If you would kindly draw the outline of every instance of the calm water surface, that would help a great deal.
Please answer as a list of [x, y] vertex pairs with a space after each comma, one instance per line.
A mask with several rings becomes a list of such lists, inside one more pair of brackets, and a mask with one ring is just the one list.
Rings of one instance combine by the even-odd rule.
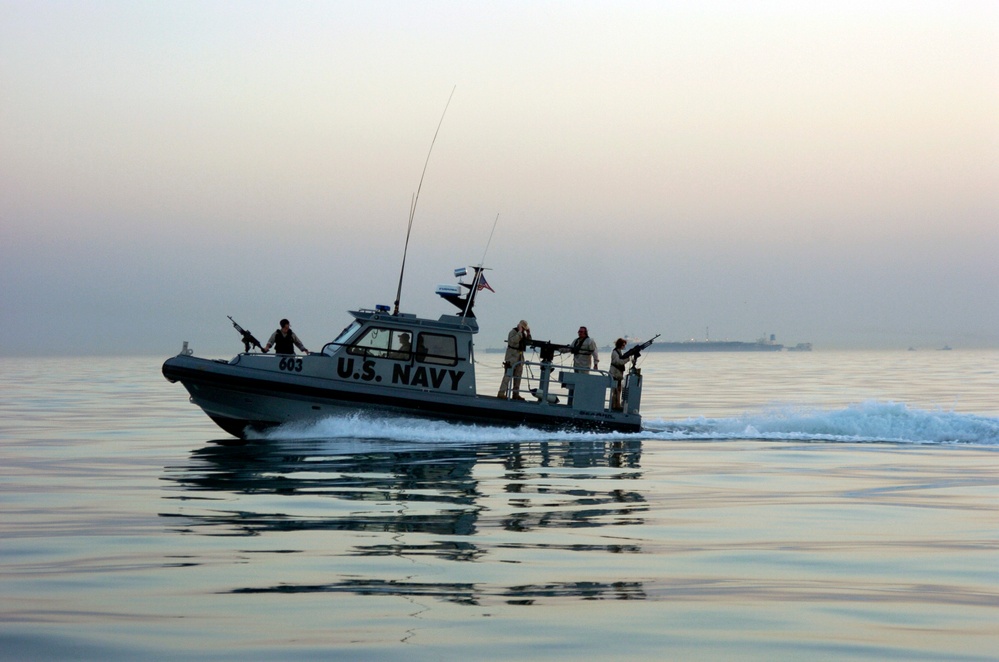
[[[999, 649], [999, 352], [828, 352], [768, 354], [650, 354], [644, 359], [646, 432], [633, 435], [558, 434], [395, 419], [336, 418], [236, 445], [158, 372], [163, 358], [0, 359], [0, 658], [7, 659], [438, 659], [644, 659], [648, 658], [994, 660]], [[479, 382], [487, 390], [499, 382], [498, 355], [483, 355]]]

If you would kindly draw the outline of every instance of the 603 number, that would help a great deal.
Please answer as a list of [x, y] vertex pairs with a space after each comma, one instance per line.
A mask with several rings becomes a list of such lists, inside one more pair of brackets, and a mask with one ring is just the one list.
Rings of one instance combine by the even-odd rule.
[[279, 363], [279, 369], [283, 370], [301, 372], [302, 370], [302, 359], [295, 357], [289, 357], [287, 358], [282, 358]]

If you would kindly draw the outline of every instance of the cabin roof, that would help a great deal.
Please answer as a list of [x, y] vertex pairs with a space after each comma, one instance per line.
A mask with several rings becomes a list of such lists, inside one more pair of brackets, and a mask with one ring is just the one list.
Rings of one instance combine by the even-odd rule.
[[395, 315], [375, 310], [363, 309], [349, 312], [354, 318], [362, 322], [375, 323], [393, 328], [409, 329], [419, 329], [476, 334], [479, 329], [475, 318], [452, 315], [442, 315], [436, 320], [418, 317], [414, 314], [400, 313]]

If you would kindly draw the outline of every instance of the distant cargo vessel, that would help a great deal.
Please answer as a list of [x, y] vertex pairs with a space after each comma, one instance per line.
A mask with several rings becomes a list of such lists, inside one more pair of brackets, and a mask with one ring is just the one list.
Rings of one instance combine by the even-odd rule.
[[775, 335], [771, 334], [768, 338], [761, 338], [754, 342], [745, 341], [703, 340], [676, 341], [656, 342], [647, 351], [680, 352], [778, 352], [784, 350], [784, 345], [777, 343]]
[[784, 345], [766, 342], [726, 341], [708, 341], [688, 341], [662, 342], [654, 344], [648, 351], [682, 352], [774, 352], [784, 350]]

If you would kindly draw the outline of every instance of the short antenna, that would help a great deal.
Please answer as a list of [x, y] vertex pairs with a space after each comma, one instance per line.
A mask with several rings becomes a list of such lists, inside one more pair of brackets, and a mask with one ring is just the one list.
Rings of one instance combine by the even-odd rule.
[[454, 86], [446, 104], [433, 138], [419, 183], [417, 190], [412, 199], [402, 262], [396, 298], [395, 298], [393, 315], [399, 315], [399, 310], [406, 258], [410, 236], [419, 195], [435, 142], [448, 107], [453, 96], [456, 86]]

